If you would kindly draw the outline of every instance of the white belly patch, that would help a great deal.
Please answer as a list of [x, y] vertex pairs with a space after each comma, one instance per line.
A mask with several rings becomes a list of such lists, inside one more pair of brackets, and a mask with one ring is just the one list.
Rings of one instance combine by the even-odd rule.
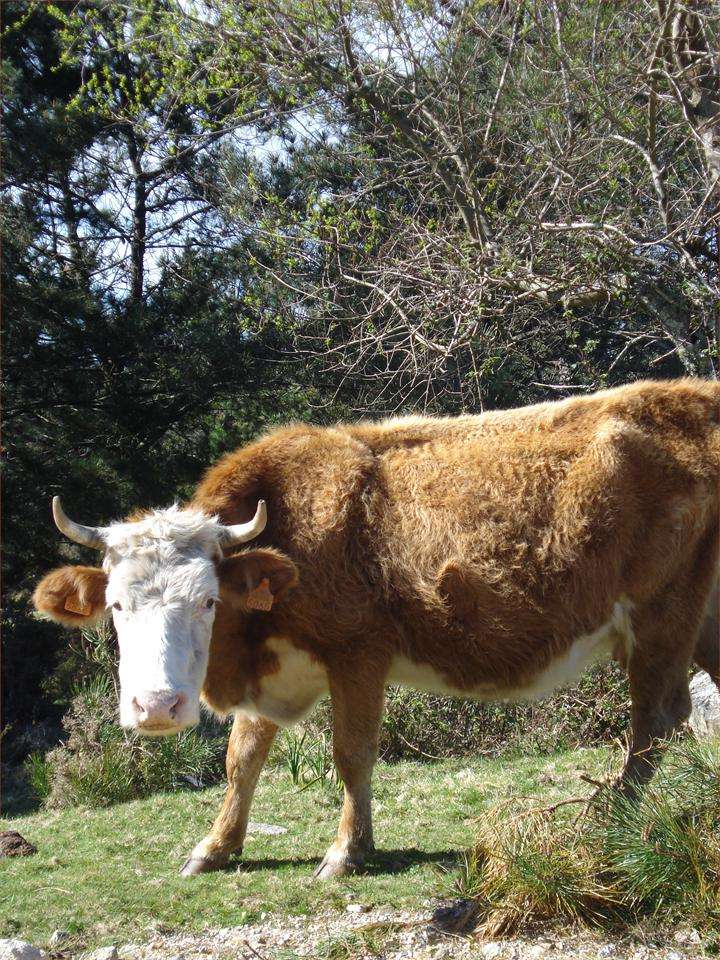
[[328, 682], [326, 670], [306, 652], [298, 648], [282, 637], [272, 637], [266, 642], [269, 650], [277, 656], [280, 668], [274, 673], [262, 676], [257, 687], [248, 687], [245, 700], [234, 708], [250, 716], [261, 716], [281, 726], [289, 726], [304, 718], [328, 690]]
[[554, 690], [576, 680], [591, 663], [609, 656], [619, 636], [623, 638], [626, 653], [629, 657], [633, 641], [629, 601], [622, 599], [615, 603], [611, 619], [592, 633], [580, 636], [565, 653], [554, 660], [522, 687], [511, 688], [485, 683], [475, 687], [460, 689], [449, 683], [445, 677], [428, 664], [416, 662], [403, 656], [396, 656], [393, 660], [388, 678], [389, 682], [446, 695], [484, 700], [496, 699], [513, 701], [538, 699], [548, 695]]

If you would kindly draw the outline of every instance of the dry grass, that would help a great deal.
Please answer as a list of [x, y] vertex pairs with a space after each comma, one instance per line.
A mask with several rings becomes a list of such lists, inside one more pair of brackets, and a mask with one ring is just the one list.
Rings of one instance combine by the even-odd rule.
[[481, 934], [493, 937], [514, 934], [539, 923], [627, 926], [649, 918], [666, 925], [687, 921], [710, 932], [720, 927], [720, 744], [689, 741], [674, 745], [661, 773], [639, 799], [629, 801], [609, 790], [600, 793], [580, 820], [570, 804], [539, 808], [537, 801], [514, 799], [491, 808], [483, 817], [475, 847], [467, 855], [454, 885], [456, 892], [478, 902]]

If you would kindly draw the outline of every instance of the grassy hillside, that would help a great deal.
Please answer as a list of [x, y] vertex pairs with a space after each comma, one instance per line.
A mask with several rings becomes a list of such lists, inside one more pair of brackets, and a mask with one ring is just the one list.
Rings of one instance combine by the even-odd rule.
[[339, 809], [339, 794], [331, 784], [295, 787], [285, 767], [271, 769], [263, 776], [252, 814], [254, 820], [288, 827], [282, 836], [250, 835], [243, 860], [233, 861], [226, 871], [188, 880], [178, 877], [179, 866], [210, 825], [223, 794], [220, 788], [160, 795], [103, 809], [48, 811], [0, 821], [0, 829], [15, 828], [39, 848], [33, 857], [0, 861], [0, 936], [21, 936], [43, 946], [54, 929], [70, 930], [79, 946], [138, 940], [160, 927], [196, 930], [251, 922], [264, 912], [301, 914], [331, 907], [344, 908], [348, 890], [365, 904], [413, 907], [440, 893], [449, 882], [441, 868], [455, 865], [461, 852], [472, 844], [476, 830], [472, 822], [488, 804], [517, 793], [550, 800], [576, 791], [579, 773], [597, 774], [608, 760], [606, 750], [581, 750], [545, 757], [524, 757], [514, 760], [453, 760], [424, 764], [378, 764], [375, 780], [375, 838], [380, 850], [367, 875], [328, 883], [313, 882], [311, 873], [334, 835]]

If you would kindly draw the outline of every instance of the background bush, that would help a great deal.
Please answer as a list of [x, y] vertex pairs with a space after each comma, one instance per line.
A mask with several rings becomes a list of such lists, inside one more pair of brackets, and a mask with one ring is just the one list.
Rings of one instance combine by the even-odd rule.
[[629, 721], [629, 692], [626, 678], [616, 665], [602, 664], [588, 671], [576, 684], [540, 701], [521, 703], [483, 702], [437, 696], [397, 687], [388, 691], [387, 710], [382, 726], [380, 746], [381, 755], [389, 760], [445, 757], [467, 754], [495, 756], [526, 751], [551, 753], [566, 748], [597, 745], [623, 736]]

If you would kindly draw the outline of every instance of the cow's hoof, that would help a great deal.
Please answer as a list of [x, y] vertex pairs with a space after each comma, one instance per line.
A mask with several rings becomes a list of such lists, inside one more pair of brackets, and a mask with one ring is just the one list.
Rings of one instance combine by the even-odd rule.
[[362, 860], [352, 858], [346, 854], [341, 854], [331, 850], [315, 870], [313, 876], [317, 879], [329, 879], [335, 877], [341, 877], [350, 875], [361, 871], [363, 866]]
[[183, 865], [180, 871], [180, 875], [184, 877], [188, 877], [216, 871], [222, 869], [226, 863], [199, 857], [190, 857]]

